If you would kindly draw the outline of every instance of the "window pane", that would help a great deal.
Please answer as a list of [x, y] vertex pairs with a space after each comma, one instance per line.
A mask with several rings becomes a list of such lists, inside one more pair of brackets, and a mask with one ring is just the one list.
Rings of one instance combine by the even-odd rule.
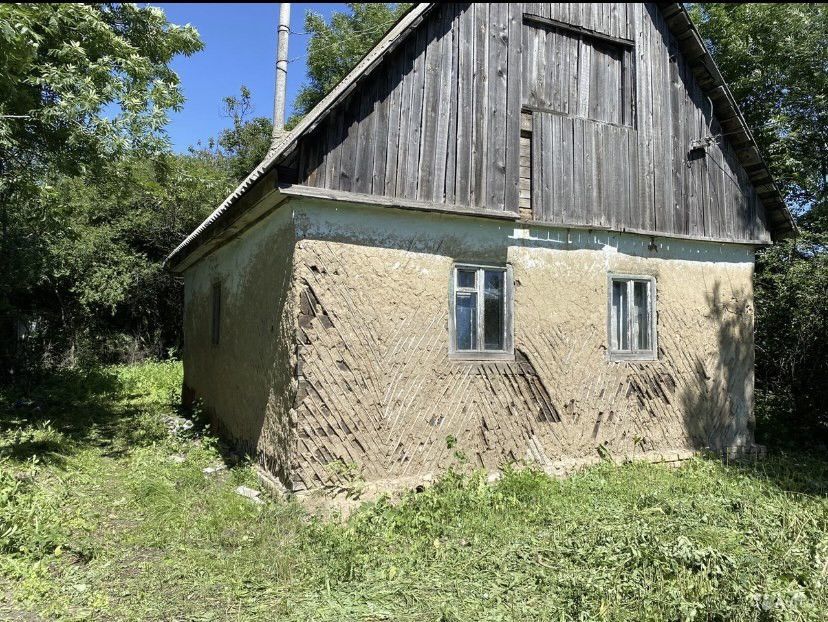
[[473, 350], [477, 349], [477, 338], [476, 328], [477, 322], [477, 295], [473, 293], [456, 293], [455, 316], [456, 342], [456, 350]]
[[504, 346], [503, 326], [504, 322], [504, 271], [484, 271], [484, 309], [483, 313], [484, 329], [484, 350], [503, 350]]
[[457, 274], [457, 286], [460, 288], [468, 288], [475, 289], [475, 281], [476, 271], [472, 270], [458, 269]]
[[617, 351], [622, 350], [629, 350], [627, 327], [628, 323], [627, 286], [627, 281], [613, 281], [611, 331], [612, 349]]
[[636, 319], [637, 329], [635, 337], [636, 341], [635, 347], [639, 350], [649, 350], [651, 346], [650, 343], [650, 322], [648, 286], [647, 282], [638, 281], [634, 283], [634, 312]]

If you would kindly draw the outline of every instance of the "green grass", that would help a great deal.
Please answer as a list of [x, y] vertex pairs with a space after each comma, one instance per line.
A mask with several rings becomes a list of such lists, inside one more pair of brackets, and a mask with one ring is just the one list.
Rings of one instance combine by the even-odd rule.
[[177, 414], [173, 405], [182, 376], [179, 364], [160, 363], [54, 376], [37, 390], [32, 403], [15, 404], [16, 396], [0, 393], [0, 619], [208, 620], [823, 620], [828, 610], [828, 465], [813, 456], [777, 456], [757, 465], [723, 465], [713, 460], [695, 460], [678, 469], [639, 464], [599, 466], [560, 482], [530, 470], [508, 473], [497, 485], [487, 485], [482, 477], [447, 474], [436, 486], [393, 505], [385, 501], [365, 505], [346, 521], [322, 521], [309, 517], [295, 502], [271, 501], [259, 506], [233, 493], [237, 485], [258, 486], [249, 465], [241, 463], [216, 476], [204, 476], [202, 468], [222, 462], [215, 440], [207, 436], [170, 433], [165, 419]]

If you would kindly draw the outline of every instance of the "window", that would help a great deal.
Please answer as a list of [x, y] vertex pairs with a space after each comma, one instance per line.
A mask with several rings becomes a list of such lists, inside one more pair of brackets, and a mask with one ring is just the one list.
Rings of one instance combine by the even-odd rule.
[[529, 109], [627, 126], [634, 127], [634, 42], [585, 31], [580, 28], [537, 16], [525, 15], [523, 31], [522, 104]]
[[478, 359], [511, 359], [513, 355], [512, 330], [512, 286], [511, 271], [509, 267], [488, 267], [469, 265], [456, 265], [453, 270], [451, 283], [450, 344], [450, 355], [455, 358]]
[[211, 340], [213, 345], [218, 345], [220, 336], [221, 299], [221, 287], [220, 283], [214, 283], [212, 289], [212, 313]]
[[609, 355], [611, 360], [653, 360], [657, 359], [655, 309], [655, 278], [643, 276], [611, 275], [609, 279], [609, 336], [610, 342]]

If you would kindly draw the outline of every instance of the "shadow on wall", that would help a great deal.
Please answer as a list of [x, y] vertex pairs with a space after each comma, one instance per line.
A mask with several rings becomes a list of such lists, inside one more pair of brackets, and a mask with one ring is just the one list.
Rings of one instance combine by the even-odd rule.
[[256, 243], [234, 247], [236, 255], [225, 257], [220, 269], [204, 263], [207, 272], [199, 277], [204, 282], [221, 277], [220, 343], [213, 345], [211, 337], [211, 287], [200, 288], [201, 294], [189, 301], [186, 312], [185, 384], [182, 391], [185, 402], [195, 400], [201, 402], [213, 428], [237, 450], [256, 458], [266, 469], [283, 480], [287, 479], [287, 463], [295, 442], [290, 421], [294, 390], [291, 358], [294, 341], [292, 299], [293, 239], [264, 231], [266, 235]]
[[717, 280], [711, 292], [706, 295], [707, 318], [718, 325], [716, 349], [703, 356], [693, 354], [693, 380], [681, 398], [686, 430], [695, 447], [718, 451], [730, 446], [751, 446], [754, 440], [753, 393], [753, 330], [751, 302], [745, 290], [732, 291], [723, 295], [721, 282]]

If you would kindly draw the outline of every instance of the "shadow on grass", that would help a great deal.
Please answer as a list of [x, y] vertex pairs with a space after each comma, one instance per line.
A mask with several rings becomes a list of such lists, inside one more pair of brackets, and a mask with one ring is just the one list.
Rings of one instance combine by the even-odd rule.
[[723, 462], [728, 469], [738, 472], [784, 492], [819, 497], [828, 496], [828, 458], [814, 451], [791, 452], [771, 451], [767, 457], [759, 459], [743, 458], [735, 460], [723, 461], [721, 457], [712, 453], [707, 455], [708, 459]]
[[35, 456], [42, 462], [62, 463], [66, 458], [84, 447], [99, 447], [108, 455], [115, 457], [127, 453], [130, 447], [153, 442], [164, 435], [165, 431], [159, 421], [154, 427], [145, 421], [135, 424], [146, 409], [130, 405], [126, 398], [135, 397], [128, 394], [128, 387], [115, 371], [104, 369], [85, 370], [61, 370], [49, 375], [26, 395], [15, 393], [13, 389], [0, 390], [0, 455], [22, 462]]
[[0, 447], [0, 457], [8, 457], [20, 462], [22, 462], [36, 456], [43, 461], [51, 463], [62, 463], [64, 457], [70, 448], [65, 441], [57, 440], [45, 440], [33, 439], [20, 442], [8, 442], [5, 447]]

